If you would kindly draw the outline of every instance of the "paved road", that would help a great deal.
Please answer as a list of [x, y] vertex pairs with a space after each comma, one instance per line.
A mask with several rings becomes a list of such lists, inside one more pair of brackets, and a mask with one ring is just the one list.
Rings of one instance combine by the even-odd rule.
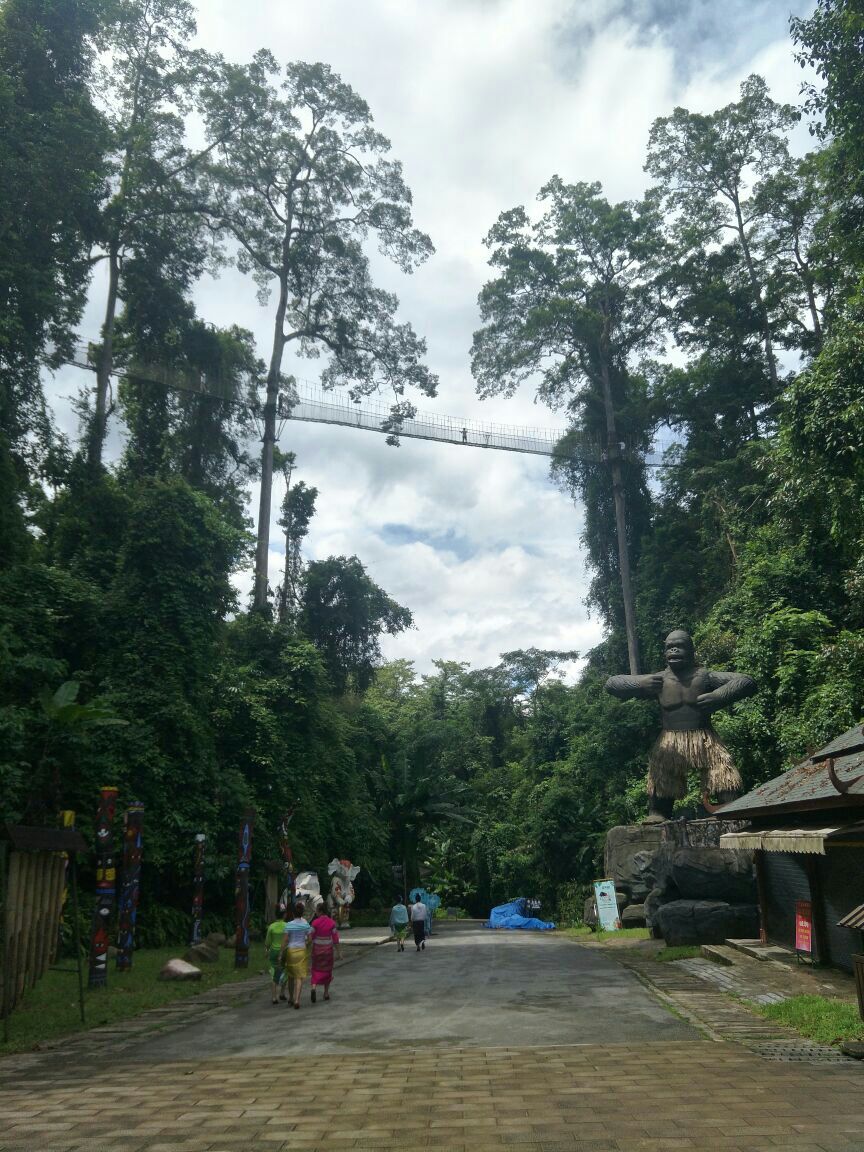
[[658, 1005], [635, 979], [604, 955], [557, 937], [458, 931], [435, 937], [423, 955], [381, 947], [337, 973], [333, 1002], [296, 1011], [270, 1007], [265, 983], [259, 1000], [167, 1034], [76, 1058], [73, 1052], [30, 1059], [16, 1070], [8, 1060], [0, 1063], [0, 1152], [331, 1152], [425, 1148], [449, 1152], [495, 1152], [514, 1147], [552, 1152], [664, 1152], [687, 1150], [735, 1152], [852, 1152], [864, 1150], [864, 1070], [855, 1065], [819, 1066], [769, 1063], [734, 1043], [711, 1043]]
[[674, 1017], [644, 989], [637, 979], [603, 954], [576, 946], [568, 939], [540, 934], [495, 932], [478, 928], [445, 930], [433, 937], [419, 955], [411, 944], [400, 954], [392, 944], [379, 946], [361, 960], [336, 972], [330, 1003], [311, 1004], [306, 990], [301, 1011], [270, 1004], [268, 986], [258, 1001], [136, 1047], [135, 1059], [183, 1059], [191, 1050], [201, 1057], [342, 1053], [361, 1050], [391, 1051], [410, 1046], [480, 1047], [702, 1039], [694, 1029]]

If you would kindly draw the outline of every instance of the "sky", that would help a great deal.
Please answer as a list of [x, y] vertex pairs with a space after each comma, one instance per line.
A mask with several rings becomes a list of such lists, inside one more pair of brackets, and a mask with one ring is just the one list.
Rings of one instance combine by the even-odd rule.
[[[198, 15], [199, 45], [243, 62], [262, 46], [281, 60], [325, 61], [369, 103], [377, 128], [389, 138], [414, 196], [415, 223], [432, 237], [437, 253], [410, 277], [375, 260], [377, 282], [400, 296], [400, 314], [428, 341], [428, 363], [441, 380], [437, 399], [419, 399], [420, 409], [502, 423], [563, 426], [563, 417], [535, 403], [529, 390], [511, 399], [477, 400], [468, 360], [472, 334], [479, 325], [477, 295], [490, 274], [483, 238], [502, 210], [534, 201], [540, 187], [555, 173], [569, 182], [599, 180], [610, 201], [640, 196], [647, 184], [643, 166], [650, 124], [679, 105], [706, 113], [736, 98], [741, 81], [754, 71], [766, 77], [774, 99], [796, 101], [802, 78], [788, 36], [789, 14], [804, 15], [812, 5], [788, 0], [464, 0], [243, 0], [202, 0]], [[497, 663], [501, 652], [534, 646], [587, 652], [604, 634], [583, 603], [588, 577], [581, 545], [582, 510], [552, 483], [546, 458], [404, 439], [399, 448], [387, 447], [384, 437], [331, 426], [287, 423], [279, 446], [299, 457], [295, 476], [320, 490], [305, 556], [357, 555], [377, 583], [414, 614], [415, 629], [383, 641], [384, 656], [414, 660], [419, 673], [431, 672], [433, 659], [461, 660], [480, 668]], [[272, 324], [268, 310], [259, 306], [252, 279], [230, 268], [197, 286], [194, 299], [200, 316], [218, 325], [239, 324], [254, 332], [261, 357], [268, 358]], [[75, 430], [67, 400], [78, 381], [65, 369], [52, 386], [60, 426]], [[283, 561], [277, 517], [283, 490], [276, 483], [271, 530], [270, 581], [276, 587]], [[84, 340], [98, 337], [100, 284], [97, 280], [81, 327]], [[285, 370], [314, 381], [321, 361], [286, 361]], [[244, 603], [253, 582], [249, 571], [236, 579]], [[253, 490], [249, 515], [257, 512], [258, 492]]]

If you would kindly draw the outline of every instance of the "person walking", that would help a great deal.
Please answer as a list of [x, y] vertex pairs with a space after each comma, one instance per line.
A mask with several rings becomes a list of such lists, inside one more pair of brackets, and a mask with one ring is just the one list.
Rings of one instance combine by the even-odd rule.
[[426, 906], [418, 896], [416, 902], [411, 905], [410, 911], [410, 915], [413, 932], [414, 940], [417, 952], [425, 949], [426, 922], [428, 911]]
[[316, 1003], [317, 998], [316, 991], [318, 986], [323, 986], [325, 1002], [330, 999], [329, 991], [333, 974], [334, 954], [341, 960], [341, 947], [336, 923], [327, 913], [323, 899], [319, 898], [316, 902], [315, 909], [311, 923], [311, 1003]]
[[288, 985], [289, 996], [295, 1009], [300, 1009], [300, 997], [304, 980], [308, 974], [309, 960], [309, 939], [312, 929], [305, 917], [305, 904], [299, 900], [294, 907], [294, 918], [285, 924], [281, 954], [281, 960]]
[[285, 982], [285, 973], [281, 958], [282, 948], [286, 925], [285, 915], [286, 909], [280, 908], [280, 916], [268, 926], [265, 938], [265, 952], [272, 984], [271, 1001], [274, 1005], [286, 999], [284, 986]]
[[390, 931], [397, 943], [397, 951], [404, 952], [404, 942], [407, 935], [409, 922], [409, 915], [407, 907], [400, 897], [391, 909], [389, 924]]

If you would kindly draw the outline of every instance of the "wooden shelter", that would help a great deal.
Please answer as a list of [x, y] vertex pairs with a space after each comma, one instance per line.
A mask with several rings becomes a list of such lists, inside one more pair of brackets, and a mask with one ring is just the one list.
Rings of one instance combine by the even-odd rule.
[[66, 885], [67, 861], [72, 896], [78, 958], [79, 996], [83, 1020], [83, 978], [80, 960], [80, 942], [77, 938], [77, 882], [76, 853], [86, 851], [86, 845], [79, 833], [72, 828], [52, 829], [5, 825], [6, 838], [0, 845], [0, 989], [0, 1006], [4, 1027], [4, 1038], [8, 1033], [8, 1018], [27, 990], [32, 987], [55, 961], [59, 942], [59, 930]]
[[720, 847], [755, 850], [762, 940], [793, 949], [801, 942], [802, 916], [809, 913], [811, 930], [810, 957], [817, 962], [853, 970], [853, 954], [861, 948], [861, 934], [854, 912], [864, 901], [864, 730], [860, 726], [849, 730], [806, 760], [716, 811], [719, 821], [751, 821], [748, 829], [722, 834]]

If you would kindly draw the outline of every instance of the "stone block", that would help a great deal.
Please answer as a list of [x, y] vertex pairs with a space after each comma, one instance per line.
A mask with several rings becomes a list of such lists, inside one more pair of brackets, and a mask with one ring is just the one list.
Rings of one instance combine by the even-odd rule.
[[681, 847], [674, 853], [671, 866], [671, 878], [684, 899], [722, 901], [734, 904], [739, 903], [746, 904], [756, 902], [756, 892], [751, 851], [734, 851], [709, 847]]
[[663, 938], [668, 946], [712, 944], [722, 944], [727, 937], [759, 935], [759, 908], [753, 904], [732, 904], [723, 901], [679, 899], [662, 905], [652, 916], [652, 922], [657, 925]]
[[187, 963], [193, 965], [197, 965], [203, 963], [209, 964], [218, 962], [219, 956], [219, 952], [216, 946], [204, 941], [201, 943], [190, 947], [183, 956], [183, 960]]
[[631, 904], [625, 908], [621, 914], [622, 928], [629, 928], [642, 927], [646, 926], [646, 920], [644, 904]]
[[202, 973], [200, 969], [180, 959], [171, 959], [164, 965], [159, 974], [158, 979], [164, 981], [193, 981], [201, 979]]
[[225, 934], [218, 932], [212, 932], [207, 935], [205, 942], [218, 948], [224, 946], [226, 943], [226, 938]]
[[619, 826], [611, 829], [606, 838], [604, 858], [605, 875], [615, 881], [616, 890], [625, 891], [631, 900], [640, 901], [655, 887], [653, 865], [655, 852], [663, 842], [665, 824]]

